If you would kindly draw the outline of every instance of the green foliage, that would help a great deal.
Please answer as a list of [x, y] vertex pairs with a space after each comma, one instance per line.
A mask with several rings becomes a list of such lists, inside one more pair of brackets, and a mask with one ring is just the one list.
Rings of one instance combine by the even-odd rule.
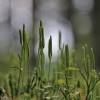
[[52, 64], [52, 55], [53, 57], [52, 50], [52, 37], [51, 35], [48, 41], [48, 54], [49, 62], [48, 66], [45, 66], [45, 57], [44, 52], [45, 44], [44, 33], [44, 29], [42, 25], [42, 21], [40, 21], [39, 34], [39, 45], [38, 49], [37, 62], [36, 66], [34, 70], [30, 71], [29, 57], [30, 57], [30, 39], [26, 33], [25, 30], [25, 25], [23, 25], [23, 30], [19, 30], [20, 40], [21, 49], [21, 53], [18, 54], [19, 62], [20, 63], [14, 65], [13, 61], [12, 52], [10, 61], [11, 67], [9, 68], [13, 68], [13, 72], [12, 70], [8, 75], [7, 81], [4, 83], [3, 88], [0, 88], [0, 99], [3, 100], [9, 100], [7, 99], [14, 100], [100, 100], [100, 92], [98, 88], [99, 86], [100, 75], [95, 69], [95, 61], [92, 47], [91, 50], [91, 55], [88, 55], [88, 46], [86, 45], [82, 47], [83, 52], [82, 57], [82, 66], [78, 66], [75, 61], [75, 51], [74, 49], [71, 55], [69, 52], [68, 44], [63, 44], [63, 48], [61, 45], [62, 45], [61, 40], [61, 33], [59, 30], [59, 46], [58, 57], [57, 62], [56, 64]]

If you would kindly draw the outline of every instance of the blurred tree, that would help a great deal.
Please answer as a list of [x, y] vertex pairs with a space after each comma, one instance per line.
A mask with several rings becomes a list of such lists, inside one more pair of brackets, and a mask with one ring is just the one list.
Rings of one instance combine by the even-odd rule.
[[93, 15], [94, 13], [94, 26], [93, 37], [94, 39], [93, 38], [94, 44], [94, 51], [96, 63], [96, 69], [97, 67], [100, 71], [100, 0], [95, 0], [95, 5]]

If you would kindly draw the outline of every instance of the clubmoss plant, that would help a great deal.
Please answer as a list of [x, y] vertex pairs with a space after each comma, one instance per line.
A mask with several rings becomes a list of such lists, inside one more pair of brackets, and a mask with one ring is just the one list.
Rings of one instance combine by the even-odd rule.
[[[72, 55], [69, 51], [69, 49], [68, 44], [63, 44], [63, 47], [62, 44], [61, 40], [62, 38], [60, 30], [59, 33], [59, 46], [57, 62], [54, 64], [52, 64], [52, 55], [53, 57], [52, 50], [52, 37], [51, 35], [48, 41], [48, 54], [49, 62], [48, 66], [45, 66], [45, 58], [44, 51], [43, 51], [45, 47], [44, 28], [43, 27], [42, 22], [40, 19], [39, 36], [39, 45], [38, 49], [37, 62], [36, 66], [34, 70], [30, 70], [30, 64], [29, 60], [30, 56], [30, 39], [28, 35], [26, 34], [25, 29], [25, 25], [23, 25], [23, 29], [19, 31], [20, 39], [21, 51], [18, 55], [19, 60], [19, 64], [15, 65], [14, 64], [12, 59], [14, 59], [11, 51], [11, 55], [10, 64], [12, 65], [9, 67], [15, 69], [9, 73], [8, 75], [8, 79], [3, 86], [3, 88], [0, 88], [0, 100], [9, 100], [7, 99], [14, 100], [100, 100], [100, 95], [98, 88], [96, 88], [100, 85], [99, 81], [100, 79], [100, 75], [95, 69], [95, 60], [93, 52], [93, 50], [91, 47], [91, 52], [89, 56], [88, 51], [88, 46], [86, 45], [82, 47], [82, 52], [83, 50], [82, 57], [82, 66], [78, 66], [75, 60], [75, 50], [73, 50]], [[14, 70], [16, 70], [15, 76], [14, 73]], [[96, 86], [98, 82], [98, 86], [96, 87]], [[53, 75], [50, 74], [52, 73]], [[7, 87], [9, 88], [4, 88]]]
[[[86, 90], [87, 88], [86, 95], [86, 100], [93, 100], [93, 92], [95, 91], [93, 91], [97, 83], [100, 79], [100, 73], [97, 73], [95, 69], [94, 70], [95, 66], [95, 64], [93, 50], [91, 47], [92, 60], [90, 60], [90, 58], [88, 54], [87, 53], [87, 46], [86, 44], [83, 48], [82, 46], [83, 52], [83, 69], [84, 70], [80, 69], [80, 74], [81, 74], [83, 78], [86, 83]], [[84, 75], [83, 73], [84, 71]], [[91, 61], [93, 62], [90, 62]]]
[[41, 74], [38, 76], [43, 76], [44, 72], [44, 68], [45, 60], [43, 49], [44, 49], [45, 45], [44, 33], [44, 29], [42, 25], [42, 21], [40, 20], [39, 34], [39, 41], [38, 54], [37, 65], [39, 70], [39, 74]]

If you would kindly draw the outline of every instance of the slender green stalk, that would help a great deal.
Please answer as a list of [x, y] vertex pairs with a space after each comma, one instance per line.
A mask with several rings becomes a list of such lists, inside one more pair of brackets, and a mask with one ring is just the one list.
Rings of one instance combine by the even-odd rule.
[[52, 52], [52, 37], [50, 35], [50, 38], [48, 42], [48, 51], [49, 63], [49, 70], [48, 75], [48, 79], [49, 81], [50, 70], [51, 64]]
[[14, 94], [13, 85], [13, 81], [11, 73], [9, 73], [8, 76], [9, 83], [11, 95], [11, 99], [14, 100]]
[[65, 60], [65, 65], [67, 69], [69, 66], [69, 52], [68, 45], [69, 44], [65, 45], [65, 55], [66, 59]]
[[91, 48], [91, 53], [92, 59], [91, 63], [92, 69], [95, 69], [95, 60], [93, 50], [93, 48]]
[[62, 40], [61, 31], [59, 31], [59, 51], [61, 48], [62, 41], [61, 43]]

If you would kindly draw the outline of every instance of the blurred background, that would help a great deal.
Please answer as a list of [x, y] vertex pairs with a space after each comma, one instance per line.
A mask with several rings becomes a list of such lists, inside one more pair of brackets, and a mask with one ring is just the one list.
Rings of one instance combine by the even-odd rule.
[[[96, 68], [100, 70], [100, 60], [99, 62], [100, 56], [100, 6], [100, 0], [0, 0], [0, 56], [0, 73], [3, 72], [7, 72], [8, 70], [10, 65], [9, 61], [10, 55], [9, 57], [9, 52], [11, 49], [14, 53], [14, 56], [17, 57], [17, 53], [20, 52], [19, 35], [19, 29], [22, 29], [23, 25], [23, 22], [26, 26], [26, 30], [27, 34], [31, 37], [31, 55], [30, 53], [31, 64], [35, 64], [35, 56], [37, 55], [38, 43], [38, 31], [40, 18], [43, 22], [44, 30], [45, 34], [45, 38], [46, 46], [44, 50], [47, 59], [48, 57], [47, 48], [49, 36], [52, 35], [53, 41], [53, 60], [54, 62], [57, 57], [58, 45], [58, 32], [61, 31], [62, 35], [62, 45], [67, 43], [69, 46], [70, 52], [74, 49], [76, 49], [76, 59], [77, 63], [80, 63], [80, 59], [82, 50], [82, 46], [85, 44], [88, 44], [88, 48], [93, 47], [95, 56], [96, 64]], [[6, 71], [5, 69], [6, 66]]]

